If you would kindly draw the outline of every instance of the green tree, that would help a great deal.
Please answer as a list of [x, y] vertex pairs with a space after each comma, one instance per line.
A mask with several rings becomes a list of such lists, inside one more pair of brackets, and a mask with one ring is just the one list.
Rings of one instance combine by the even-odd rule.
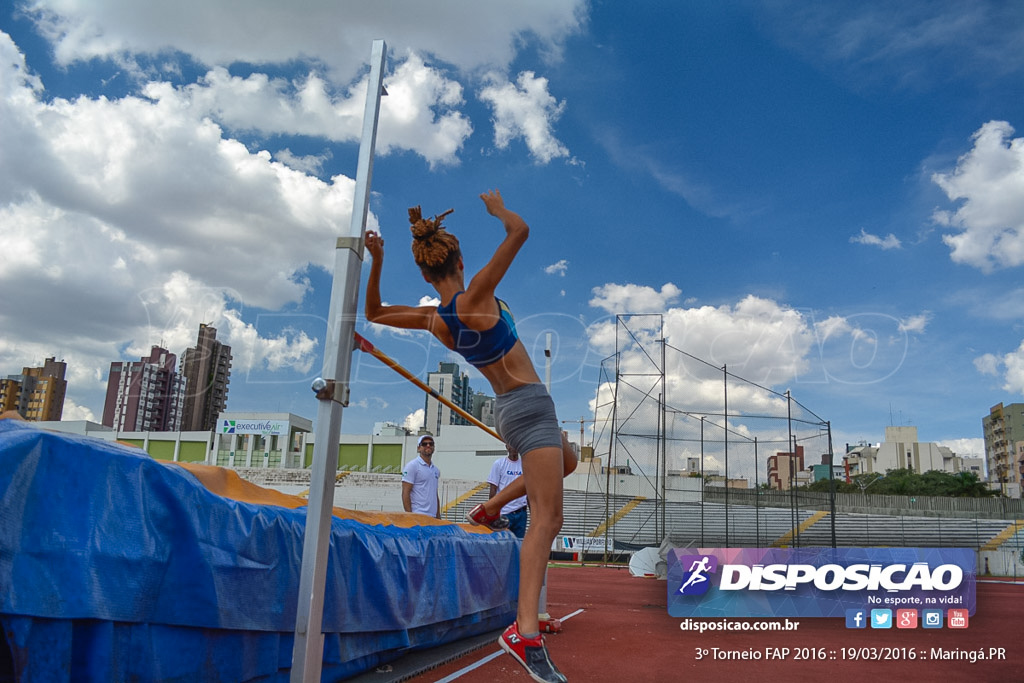
[[[998, 492], [991, 490], [972, 472], [959, 472], [955, 474], [937, 470], [930, 470], [920, 475], [909, 468], [889, 470], [884, 476], [877, 473], [866, 473], [853, 476], [851, 483], [836, 481], [836, 491], [846, 493], [868, 493], [890, 495], [959, 497], [990, 497], [999, 496]], [[820, 480], [804, 488], [809, 491], [828, 492], [830, 488], [829, 480]]]

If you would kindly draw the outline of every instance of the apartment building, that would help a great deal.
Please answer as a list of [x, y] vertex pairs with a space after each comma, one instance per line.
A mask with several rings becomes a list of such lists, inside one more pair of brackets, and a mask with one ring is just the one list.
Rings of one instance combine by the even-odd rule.
[[989, 414], [982, 418], [986, 462], [989, 482], [1004, 494], [1013, 497], [1021, 497], [1021, 484], [1024, 474], [1024, 403], [1000, 404], [991, 407]]
[[0, 412], [16, 411], [25, 419], [31, 421], [59, 421], [62, 415], [67, 385], [66, 378], [66, 363], [50, 356], [41, 367], [23, 367], [21, 375], [12, 375], [0, 380]]
[[150, 355], [133, 362], [112, 362], [110, 368], [102, 424], [118, 431], [180, 431], [186, 383], [176, 371], [176, 356], [160, 346], [153, 345]]
[[181, 373], [186, 381], [187, 389], [183, 406], [182, 431], [208, 431], [215, 427], [219, 415], [226, 410], [232, 358], [230, 346], [223, 344], [216, 339], [216, 328], [201, 323], [198, 335], [196, 346], [186, 350], [182, 358]]

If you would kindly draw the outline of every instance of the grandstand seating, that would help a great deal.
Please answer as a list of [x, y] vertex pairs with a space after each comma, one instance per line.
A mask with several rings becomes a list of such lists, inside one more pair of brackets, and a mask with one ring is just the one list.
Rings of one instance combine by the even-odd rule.
[[[612, 518], [606, 532], [610, 543], [619, 548], [658, 546], [666, 537], [674, 547], [831, 546], [833, 521], [830, 514], [814, 510], [715, 503], [665, 503], [663, 524], [655, 500], [619, 495], [608, 496], [566, 489], [564, 496], [564, 522], [561, 535], [580, 538], [600, 535], [607, 518]], [[915, 547], [1024, 548], [1024, 527], [1014, 527], [1014, 520], [854, 513], [838, 512], [834, 521], [837, 547], [891, 546]], [[351, 509], [401, 511], [401, 482], [397, 475], [354, 473], [336, 482], [334, 505]], [[441, 500], [443, 518], [453, 521], [464, 521], [466, 511], [487, 499], [487, 488], [480, 488], [480, 482], [442, 479]], [[632, 506], [617, 520], [616, 515], [632, 502]]]

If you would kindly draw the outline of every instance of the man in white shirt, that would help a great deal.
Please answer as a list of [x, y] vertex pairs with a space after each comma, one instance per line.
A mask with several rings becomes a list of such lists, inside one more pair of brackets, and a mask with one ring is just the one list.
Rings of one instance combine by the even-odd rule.
[[[488, 497], [492, 498], [517, 478], [522, 476], [522, 463], [517, 452], [507, 446], [507, 456], [496, 460], [493, 464], [487, 480], [490, 490]], [[508, 529], [521, 539], [525, 536], [527, 524], [527, 496], [523, 495], [502, 507], [500, 514], [508, 518], [509, 525]]]
[[419, 437], [417, 448], [418, 457], [407, 464], [403, 472], [402, 481], [402, 496], [403, 506], [406, 512], [413, 512], [430, 516], [440, 519], [440, 510], [438, 490], [440, 470], [431, 463], [435, 445], [432, 435], [426, 434]]

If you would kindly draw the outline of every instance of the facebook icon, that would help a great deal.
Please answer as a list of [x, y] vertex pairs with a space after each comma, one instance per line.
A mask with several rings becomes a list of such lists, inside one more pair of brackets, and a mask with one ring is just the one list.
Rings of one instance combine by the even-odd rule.
[[848, 628], [861, 629], [866, 628], [866, 611], [862, 609], [846, 609], [846, 627]]

